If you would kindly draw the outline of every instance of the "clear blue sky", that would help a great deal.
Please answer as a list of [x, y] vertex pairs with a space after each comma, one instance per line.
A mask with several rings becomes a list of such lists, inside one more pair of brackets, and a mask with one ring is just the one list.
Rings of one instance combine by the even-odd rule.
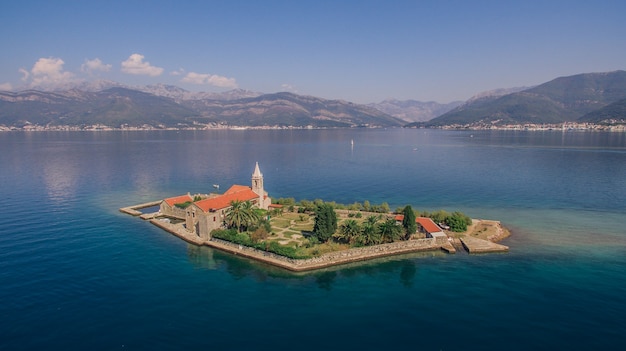
[[130, 85], [166, 83], [194, 91], [225, 91], [236, 87], [261, 92], [292, 91], [301, 94], [366, 103], [390, 98], [445, 102], [467, 99], [479, 92], [492, 89], [536, 85], [560, 76], [626, 69], [626, 1], [366, 1], [307, 1], [135, 1], [39, 1], [3, 1], [0, 5], [0, 89], [23, 89], [37, 85], [49, 87], [68, 81], [107, 79]]

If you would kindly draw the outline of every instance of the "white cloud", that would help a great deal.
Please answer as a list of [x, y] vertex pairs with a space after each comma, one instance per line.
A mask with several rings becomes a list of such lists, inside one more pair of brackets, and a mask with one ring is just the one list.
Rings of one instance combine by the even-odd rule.
[[170, 72], [170, 75], [175, 76], [177, 76], [185, 74], [185, 70], [183, 68], [179, 68], [178, 70]]
[[294, 86], [290, 84], [284, 83], [285, 84], [281, 84], [281, 88], [285, 91], [290, 92], [297, 93], [298, 91], [295, 86]]
[[27, 81], [30, 76], [30, 72], [23, 68], [20, 68], [18, 71], [24, 76], [20, 79], [23, 81]]
[[229, 78], [217, 75], [205, 74], [197, 73], [193, 72], [189, 72], [182, 78], [181, 82], [195, 84], [210, 85], [218, 87], [227, 88], [237, 88], [237, 84], [235, 78]]
[[9, 83], [2, 83], [4, 84], [0, 84], [0, 90], [9, 91], [11, 91], [13, 88], [11, 84]]
[[98, 58], [96, 58], [92, 60], [86, 59], [85, 61], [81, 66], [81, 71], [90, 74], [96, 71], [100, 71], [107, 72], [111, 70], [112, 66], [111, 64], [105, 64]]
[[30, 85], [37, 87], [52, 87], [73, 81], [74, 77], [74, 74], [63, 70], [64, 61], [59, 58], [50, 57], [48, 58], [41, 58], [35, 63], [30, 71], [23, 68], [19, 68], [19, 72], [23, 74], [22, 80], [25, 81], [31, 80]]
[[138, 75], [142, 75], [157, 76], [161, 75], [164, 69], [160, 67], [152, 66], [148, 61], [144, 62], [144, 56], [139, 54], [132, 54], [128, 59], [122, 62], [122, 72], [130, 74]]

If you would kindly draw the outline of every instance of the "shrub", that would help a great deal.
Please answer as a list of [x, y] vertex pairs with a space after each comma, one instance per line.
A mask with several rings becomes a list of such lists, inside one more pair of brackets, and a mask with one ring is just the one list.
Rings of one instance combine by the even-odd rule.
[[463, 232], [467, 230], [467, 226], [471, 223], [471, 218], [460, 212], [455, 212], [449, 216], [445, 219], [445, 223], [449, 226], [451, 231], [458, 232]]
[[293, 259], [302, 259], [309, 258], [312, 257], [299, 249], [289, 246], [284, 246], [275, 241], [267, 242], [254, 242], [250, 235], [247, 233], [239, 233], [233, 229], [229, 229], [227, 230], [216, 230], [212, 231], [211, 235], [216, 238], [242, 245], [255, 248], [261, 250], [270, 252]]
[[178, 203], [174, 205], [179, 208], [184, 209], [191, 205], [192, 203], [192, 201], [187, 201], [183, 203]]
[[250, 234], [250, 238], [253, 242], [257, 243], [267, 238], [268, 237], [268, 233], [264, 227], [259, 227], [261, 228], [257, 228], [254, 232]]

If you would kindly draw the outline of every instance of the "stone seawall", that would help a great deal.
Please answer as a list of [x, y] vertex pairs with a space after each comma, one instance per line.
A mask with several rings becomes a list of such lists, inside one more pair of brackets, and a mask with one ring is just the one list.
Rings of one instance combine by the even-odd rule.
[[272, 253], [241, 245], [219, 239], [214, 238], [205, 244], [234, 254], [255, 259], [293, 271], [306, 271], [359, 261], [367, 260], [375, 258], [421, 251], [440, 250], [442, 245], [432, 238], [406, 241], [351, 249], [328, 253], [320, 256], [308, 259], [292, 259]]
[[[208, 241], [202, 239], [185, 230], [181, 224], [173, 224], [166, 221], [152, 219], [151, 223], [194, 245], [204, 245], [237, 255], [243, 256], [296, 272], [312, 270], [354, 262], [389, 256], [422, 251], [443, 250], [448, 241], [444, 241], [431, 238], [413, 240], [356, 248], [329, 253], [307, 259], [292, 259], [269, 252], [215, 238]], [[451, 253], [449, 250], [444, 250]]]

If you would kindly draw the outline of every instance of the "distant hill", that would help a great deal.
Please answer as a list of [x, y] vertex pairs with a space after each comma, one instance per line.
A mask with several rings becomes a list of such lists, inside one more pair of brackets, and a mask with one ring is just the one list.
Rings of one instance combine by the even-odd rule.
[[47, 126], [65, 125], [78, 126], [99, 124], [117, 128], [121, 126], [143, 127], [148, 126], [160, 128], [167, 127], [192, 127], [198, 124], [207, 125], [304, 127], [386, 127], [403, 126], [403, 121], [372, 108], [339, 100], [329, 100], [287, 93], [266, 94], [262, 95], [242, 90], [236, 90], [224, 93], [191, 93], [173, 86], [151, 86], [143, 90], [154, 91], [162, 96], [123, 87], [113, 87], [98, 92], [75, 89], [53, 92], [30, 90], [19, 92], [0, 92], [0, 124], [9, 127], [21, 127], [28, 124]]
[[445, 104], [438, 103], [433, 101], [425, 102], [414, 100], [404, 100], [388, 99], [378, 103], [373, 103], [366, 105], [368, 106], [400, 119], [406, 122], [421, 122], [430, 120], [447, 112], [464, 103], [461, 101], [457, 101]]
[[626, 71], [617, 71], [604, 73], [590, 73], [558, 78], [551, 81], [529, 89], [495, 98], [473, 100], [447, 113], [428, 122], [425, 126], [497, 124], [556, 123], [567, 121], [575, 121], [586, 114], [599, 109], [626, 97]]
[[347, 127], [388, 127], [401, 126], [406, 123], [399, 119], [367, 106], [339, 100], [328, 100], [310, 96], [304, 96], [286, 92], [267, 94], [256, 97], [231, 100], [217, 100], [207, 99], [182, 101], [183, 105], [201, 113], [205, 119], [219, 119], [231, 125], [244, 126], [286, 126]]
[[623, 99], [608, 105], [598, 110], [593, 111], [579, 118], [578, 122], [584, 122], [600, 124], [626, 124], [626, 99]]
[[138, 126], [146, 125], [157, 126], [171, 126], [179, 123], [188, 124], [188, 118], [199, 115], [194, 111], [186, 108], [169, 99], [162, 98], [149, 94], [124, 88], [111, 88], [98, 92], [90, 92], [75, 90], [56, 92], [25, 91], [17, 93], [0, 92], [0, 123], [9, 126], [22, 126], [26, 124], [49, 125], [70, 125], [75, 126], [100, 124], [115, 127], [123, 125]]
[[163, 84], [155, 84], [146, 86], [133, 88], [138, 90], [158, 96], [171, 98], [178, 102], [189, 100], [201, 100], [205, 99], [216, 100], [234, 100], [243, 98], [256, 97], [264, 94], [241, 89], [236, 89], [218, 93], [212, 92], [191, 92], [176, 86]]
[[473, 96], [464, 103], [466, 104], [475, 103], [480, 100], [484, 101], [493, 100], [499, 97], [510, 94], [526, 90], [533, 87], [515, 87], [513, 88], [500, 88], [481, 92]]

